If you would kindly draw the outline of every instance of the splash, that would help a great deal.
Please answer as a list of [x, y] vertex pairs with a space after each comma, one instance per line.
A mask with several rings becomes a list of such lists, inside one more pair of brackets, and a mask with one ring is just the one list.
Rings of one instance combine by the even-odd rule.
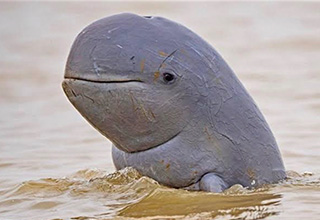
[[141, 219], [245, 219], [260, 219], [279, 214], [282, 197], [281, 193], [308, 187], [320, 187], [320, 179], [315, 175], [308, 173], [300, 174], [293, 172], [288, 172], [288, 179], [280, 184], [266, 186], [252, 190], [244, 188], [240, 185], [234, 185], [223, 193], [192, 192], [180, 189], [168, 188], [147, 177], [141, 176], [134, 168], [127, 168], [107, 175], [104, 170], [91, 169], [81, 170], [69, 176], [57, 179], [49, 178], [24, 182], [9, 190], [2, 191], [0, 195], [0, 205], [2, 214], [9, 212], [17, 218], [48, 219], [128, 219], [136, 218]]

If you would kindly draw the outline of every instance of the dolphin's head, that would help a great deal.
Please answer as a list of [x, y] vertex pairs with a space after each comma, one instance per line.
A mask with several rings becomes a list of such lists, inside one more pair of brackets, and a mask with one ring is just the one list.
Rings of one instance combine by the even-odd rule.
[[120, 149], [127, 152], [138, 152], [161, 145], [179, 134], [189, 122], [192, 115], [197, 111], [195, 107], [203, 95], [198, 87], [206, 87], [200, 84], [204, 81], [196, 74], [209, 67], [203, 64], [203, 59], [193, 45], [207, 45], [199, 37], [186, 28], [176, 23], [160, 17], [144, 17], [131, 14], [121, 14], [99, 20], [86, 27], [77, 37], [73, 45], [67, 61], [64, 79], [62, 86], [68, 98], [78, 111], [101, 133], [109, 139]]

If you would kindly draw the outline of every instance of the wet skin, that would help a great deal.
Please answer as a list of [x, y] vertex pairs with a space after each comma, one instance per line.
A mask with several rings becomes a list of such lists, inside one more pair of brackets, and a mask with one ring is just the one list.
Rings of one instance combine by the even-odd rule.
[[113, 143], [112, 155], [115, 166], [119, 169], [130, 166], [135, 168], [142, 174], [150, 177], [167, 186], [197, 190], [220, 192], [236, 183], [248, 187], [254, 187], [268, 183], [274, 183], [285, 178], [285, 171], [279, 150], [270, 128], [256, 105], [241, 83], [223, 59], [210, 45], [197, 35], [182, 25], [161, 17], [144, 17], [127, 13], [107, 17], [90, 24], [77, 37], [71, 49], [66, 66], [63, 88], [69, 100], [88, 122]]

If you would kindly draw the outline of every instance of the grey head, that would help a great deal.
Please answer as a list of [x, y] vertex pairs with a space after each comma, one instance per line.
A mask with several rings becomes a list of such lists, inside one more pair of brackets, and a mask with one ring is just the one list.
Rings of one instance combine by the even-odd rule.
[[102, 19], [90, 25], [79, 34], [73, 45], [67, 62], [63, 87], [70, 101], [89, 122], [119, 148], [127, 152], [135, 152], [148, 149], [159, 145], [175, 136], [185, 127], [194, 111], [199, 94], [195, 93], [193, 86], [189, 76], [203, 66], [200, 56], [196, 60], [190, 55], [192, 49], [188, 48], [184, 44], [196, 45], [203, 42], [199, 39], [194, 39], [193, 33], [185, 28], [164, 18], [152, 17], [142, 17], [131, 14], [121, 14]]
[[[115, 145], [114, 163], [118, 169], [130, 166], [166, 185], [177, 187], [185, 187], [197, 183], [206, 173], [215, 173], [224, 180], [226, 186], [237, 183], [245, 185], [257, 185], [278, 181], [285, 177], [284, 167], [277, 145], [268, 125], [254, 102], [232, 71], [219, 54], [204, 40], [184, 26], [161, 17], [146, 17], [125, 13], [104, 18], [89, 25], [77, 37], [71, 49], [66, 66], [63, 88], [70, 101], [88, 122]], [[169, 173], [167, 167], [162, 168], [156, 161], [162, 156], [173, 164]], [[179, 144], [167, 147], [173, 140], [179, 140]]]

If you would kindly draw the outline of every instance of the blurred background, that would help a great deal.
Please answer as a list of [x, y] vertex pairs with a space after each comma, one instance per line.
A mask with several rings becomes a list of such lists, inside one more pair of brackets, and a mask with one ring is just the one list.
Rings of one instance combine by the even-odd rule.
[[[10, 205], [8, 201], [14, 198], [4, 194], [26, 181], [44, 178], [61, 178], [81, 170], [92, 169], [102, 170], [106, 173], [114, 172], [110, 151], [112, 144], [91, 127], [70, 104], [63, 93], [61, 86], [66, 59], [73, 41], [78, 33], [88, 24], [103, 17], [123, 12], [131, 12], [143, 15], [156, 15], [174, 20], [188, 27], [208, 41], [225, 59], [253, 97], [264, 114], [277, 140], [286, 168], [301, 173], [308, 171], [318, 175], [320, 171], [320, 15], [320, 3], [316, 2], [271, 2], [226, 2], [119, 2], [80, 2], [56, 3], [0, 2], [0, 197], [0, 212], [8, 218], [17, 219], [19, 207], [35, 219], [36, 211], [29, 207], [40, 202], [36, 198], [30, 203], [19, 202]], [[315, 207], [320, 204], [319, 191], [319, 182], [300, 197], [293, 196], [283, 200], [281, 220], [301, 214], [315, 220], [320, 214]], [[53, 211], [50, 205], [44, 209]], [[52, 213], [47, 219], [55, 217]], [[291, 206], [297, 206], [294, 211]], [[75, 213], [81, 213], [76, 208]], [[65, 203], [71, 202], [65, 199]]]

